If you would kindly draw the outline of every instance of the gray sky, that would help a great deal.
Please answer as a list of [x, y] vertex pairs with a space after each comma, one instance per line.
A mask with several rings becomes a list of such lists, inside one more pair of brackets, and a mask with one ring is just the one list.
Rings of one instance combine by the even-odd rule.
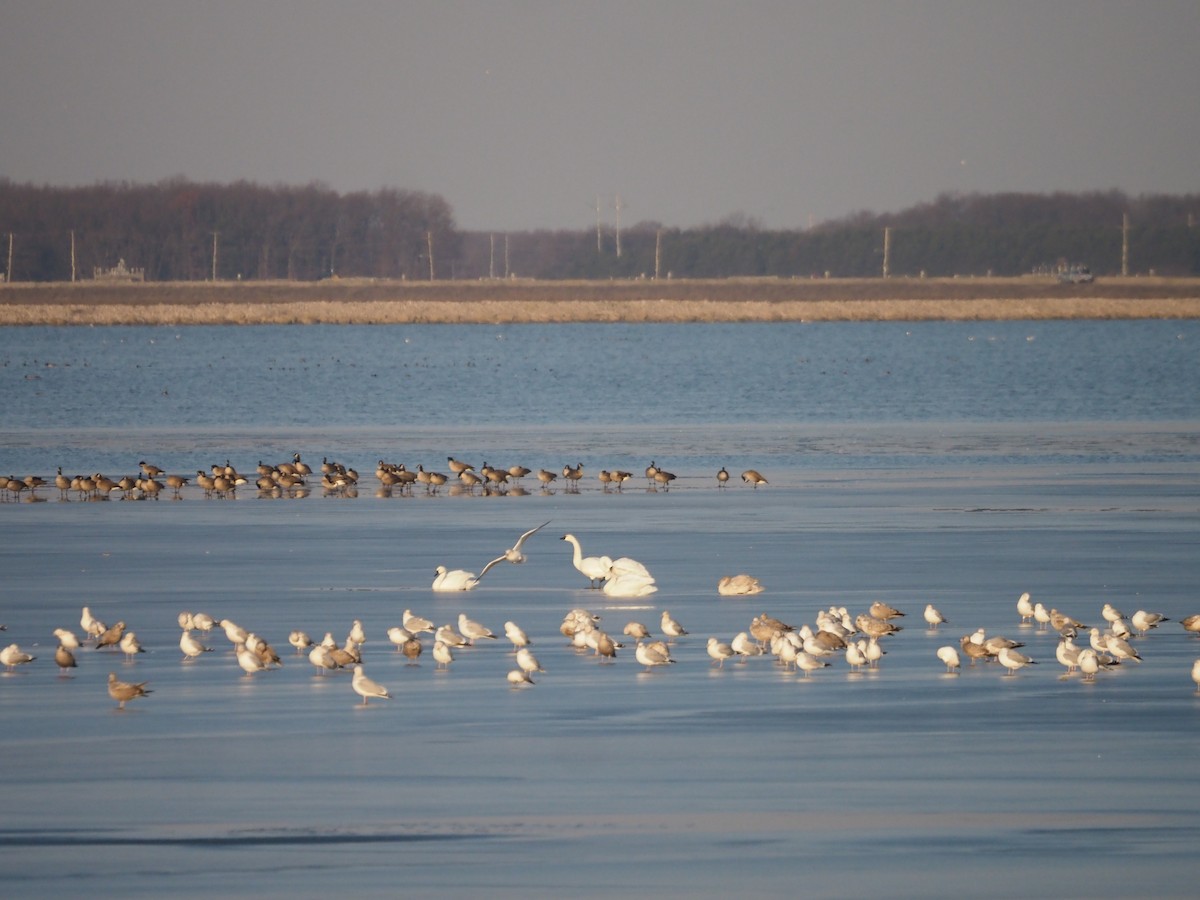
[[649, 220], [686, 228], [742, 213], [771, 228], [794, 228], [863, 210], [889, 212], [934, 199], [941, 192], [1124, 190], [1131, 194], [1200, 192], [1200, 3], [1195, 0], [865, 0], [716, 2], [712, 0], [321, 2], [314, 0], [42, 0], [8, 3], [0, 21], [0, 176], [19, 182], [77, 185], [103, 181], [153, 182], [172, 176], [219, 183], [245, 179], [269, 185], [321, 182], [340, 192], [394, 187], [439, 193], [452, 205], [460, 228], [489, 230], [591, 227], [598, 194], [608, 223], [619, 193], [623, 226]]

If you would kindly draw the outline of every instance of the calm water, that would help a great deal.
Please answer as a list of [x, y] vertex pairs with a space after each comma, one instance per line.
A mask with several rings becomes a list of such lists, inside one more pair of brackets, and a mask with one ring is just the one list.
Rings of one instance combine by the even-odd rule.
[[[1200, 647], [1177, 623], [1200, 610], [1200, 325], [1193, 322], [835, 325], [0, 329], [0, 472], [133, 474], [142, 458], [184, 474], [228, 459], [247, 472], [260, 460], [337, 458], [366, 475], [358, 496], [212, 500], [189, 488], [180, 502], [65, 502], [43, 488], [40, 503], [0, 503], [0, 624], [39, 660], [0, 677], [5, 822], [0, 823], [0, 870], [13, 897], [68, 892], [100, 896], [301, 896], [338, 890], [364, 896], [728, 895], [751, 883], [760, 891], [834, 897], [970, 896], [1195, 895], [1200, 702], [1189, 674]], [[860, 611], [879, 598], [907, 612], [877, 672], [854, 674], [840, 657], [808, 679], [759, 658], [714, 669], [703, 648], [709, 634], [728, 640], [762, 610], [799, 626], [830, 604]], [[1144, 659], [1084, 683], [1054, 661], [1055, 636], [1018, 623], [1014, 602], [1021, 592], [1097, 625], [1101, 604], [1158, 610], [1173, 620], [1135, 642]], [[378, 496], [370, 474], [379, 458], [443, 469], [446, 456], [556, 470], [583, 461], [588, 473], [580, 491]], [[447, 672], [405, 664], [384, 636], [406, 607], [447, 623], [463, 612], [499, 631], [507, 618], [524, 626], [547, 673], [523, 690], [504, 682], [513, 659], [504, 641], [461, 651]], [[586, 605], [612, 633], [634, 618], [654, 629], [666, 608], [692, 633], [674, 642], [675, 666], [646, 673], [627, 649], [608, 665], [568, 648], [557, 629], [566, 611]], [[175, 614], [187, 608], [230, 618], [271, 640], [285, 661], [279, 670], [244, 676], [219, 630], [204, 658], [181, 663]], [[356, 617], [366, 627], [365, 666], [394, 696], [361, 708], [345, 674], [321, 676], [285, 643], [293, 627], [342, 640]], [[612, 600], [587, 589], [559, 535], [577, 533], [587, 553], [636, 556], [653, 570], [661, 590], [644, 600]], [[68, 677], [54, 668], [52, 629], [78, 627], [82, 604], [107, 621], [125, 620], [147, 649], [134, 660], [84, 648]], [[1010, 677], [989, 664], [947, 676], [934, 650], [979, 627], [1021, 640], [1037, 663]], [[447, 595], [429, 590], [436, 564], [477, 571], [527, 529], [549, 519], [522, 566], [497, 566], [472, 593]], [[600, 490], [599, 468], [642, 470], [652, 458], [680, 475], [669, 491], [649, 491], [639, 476], [618, 493]], [[759, 576], [768, 590], [751, 601], [717, 597], [716, 578], [743, 570]], [[120, 713], [103, 690], [108, 671], [155, 690]], [[712, 472], [760, 467], [771, 484], [717, 490]], [[930, 634], [919, 614], [931, 601], [950, 623]]]

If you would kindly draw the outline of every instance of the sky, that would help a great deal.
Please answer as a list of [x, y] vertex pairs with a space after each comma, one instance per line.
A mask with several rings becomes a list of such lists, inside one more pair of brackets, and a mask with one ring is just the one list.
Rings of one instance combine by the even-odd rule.
[[451, 205], [459, 228], [490, 231], [591, 228], [596, 222], [691, 227], [742, 218], [766, 228], [801, 228], [864, 211], [891, 213], [946, 193], [1123, 191], [1130, 194], [1200, 192], [1200, 3], [1195, 0], [740, 0], [703, 0], [332, 2], [313, 0], [41, 0], [5, 3], [0, 33], [0, 179], [60, 186], [115, 182], [152, 183], [166, 178], [285, 185], [321, 183], [339, 192], [395, 188], [439, 194]]

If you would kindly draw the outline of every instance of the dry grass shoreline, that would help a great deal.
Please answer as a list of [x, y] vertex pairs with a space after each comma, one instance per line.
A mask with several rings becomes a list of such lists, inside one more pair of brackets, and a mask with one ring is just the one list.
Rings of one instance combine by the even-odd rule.
[[205, 282], [111, 285], [92, 282], [0, 285], [0, 310], [5, 325], [398, 324], [427, 323], [710, 322], [1200, 318], [1200, 279], [1128, 278], [1103, 279], [1090, 285], [1061, 285], [1049, 278], [892, 279], [749, 279], [591, 282], [501, 281], [425, 283], [352, 279], [317, 282]]

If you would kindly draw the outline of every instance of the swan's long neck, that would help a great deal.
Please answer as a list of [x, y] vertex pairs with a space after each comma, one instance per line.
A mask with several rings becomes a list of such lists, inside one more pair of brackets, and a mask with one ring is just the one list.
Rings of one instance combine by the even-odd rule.
[[573, 563], [576, 568], [580, 568], [582, 560], [581, 546], [577, 538], [574, 535], [568, 534], [563, 537], [573, 545]]

